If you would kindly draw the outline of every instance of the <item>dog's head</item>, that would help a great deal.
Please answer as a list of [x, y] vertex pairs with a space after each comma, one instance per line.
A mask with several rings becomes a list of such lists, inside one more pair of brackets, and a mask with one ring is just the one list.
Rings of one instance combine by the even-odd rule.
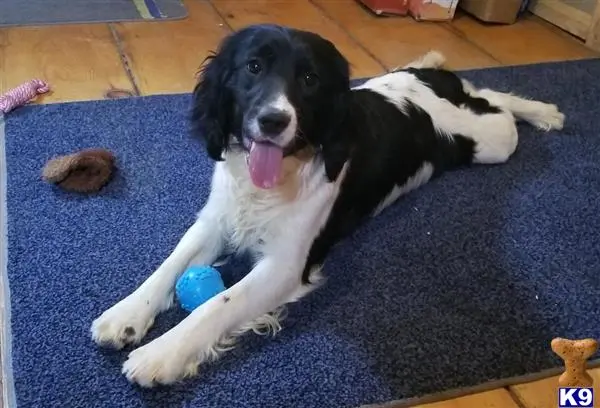
[[203, 139], [209, 156], [215, 160], [222, 160], [222, 153], [234, 145], [247, 151], [249, 172], [255, 185], [262, 188], [271, 188], [277, 183], [283, 158], [311, 145], [323, 152], [328, 178], [335, 179], [341, 168], [336, 150], [333, 132], [345, 114], [344, 101], [349, 91], [349, 64], [331, 42], [313, 33], [272, 25], [254, 25], [238, 31], [225, 39], [215, 54], [208, 58], [202, 69], [193, 96], [192, 122], [195, 133]]

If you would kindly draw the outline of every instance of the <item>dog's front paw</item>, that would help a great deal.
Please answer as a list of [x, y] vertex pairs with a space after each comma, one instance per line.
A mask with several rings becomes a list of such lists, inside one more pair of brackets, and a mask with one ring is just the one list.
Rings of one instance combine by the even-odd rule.
[[162, 309], [168, 308], [171, 300], [165, 300], [161, 306], [157, 304], [156, 299], [146, 300], [137, 294], [132, 294], [104, 312], [103, 314], [93, 321], [91, 328], [92, 339], [99, 345], [104, 346], [109, 346], [120, 349], [129, 344], [135, 344], [139, 343], [153, 323], [156, 315]]
[[157, 384], [167, 385], [196, 374], [200, 362], [199, 355], [193, 351], [190, 343], [195, 339], [176, 337], [171, 333], [167, 333], [162, 336], [130, 353], [127, 361], [123, 364], [122, 373], [127, 377], [129, 381], [134, 382], [144, 387], [151, 387]]
[[539, 111], [539, 114], [534, 118], [533, 123], [536, 127], [540, 129], [545, 131], [556, 130], [560, 130], [564, 127], [565, 115], [559, 111], [557, 106], [552, 104], [543, 104]]

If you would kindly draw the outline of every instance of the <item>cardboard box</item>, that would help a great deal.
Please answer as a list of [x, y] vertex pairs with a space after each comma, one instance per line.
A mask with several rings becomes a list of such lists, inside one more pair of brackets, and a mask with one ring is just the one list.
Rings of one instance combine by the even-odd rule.
[[460, 4], [460, 8], [484, 22], [511, 24], [517, 20], [523, 1], [524, 0], [461, 0]]
[[409, 10], [412, 16], [418, 21], [445, 21], [453, 19], [459, 0], [410, 0]]
[[376, 14], [379, 15], [385, 14], [388, 15], [407, 15], [409, 7], [409, 0], [358, 0]]

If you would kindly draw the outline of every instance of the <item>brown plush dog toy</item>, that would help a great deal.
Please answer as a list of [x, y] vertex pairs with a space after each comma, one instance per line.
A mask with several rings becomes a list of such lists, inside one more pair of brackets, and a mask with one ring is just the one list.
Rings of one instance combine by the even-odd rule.
[[45, 166], [42, 172], [42, 178], [46, 181], [54, 184], [68, 191], [73, 191], [83, 193], [89, 193], [98, 191], [109, 182], [113, 174], [115, 167], [115, 160], [114, 156], [110, 151], [103, 149], [89, 149], [68, 155], [56, 157], [50, 160]]

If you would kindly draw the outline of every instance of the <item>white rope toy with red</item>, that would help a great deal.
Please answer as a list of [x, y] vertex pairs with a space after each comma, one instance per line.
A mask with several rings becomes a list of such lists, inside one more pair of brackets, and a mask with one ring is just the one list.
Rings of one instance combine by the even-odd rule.
[[7, 113], [14, 109], [27, 103], [38, 95], [49, 92], [50, 88], [47, 83], [39, 79], [33, 79], [15, 88], [10, 90], [4, 94], [0, 95], [0, 112]]

